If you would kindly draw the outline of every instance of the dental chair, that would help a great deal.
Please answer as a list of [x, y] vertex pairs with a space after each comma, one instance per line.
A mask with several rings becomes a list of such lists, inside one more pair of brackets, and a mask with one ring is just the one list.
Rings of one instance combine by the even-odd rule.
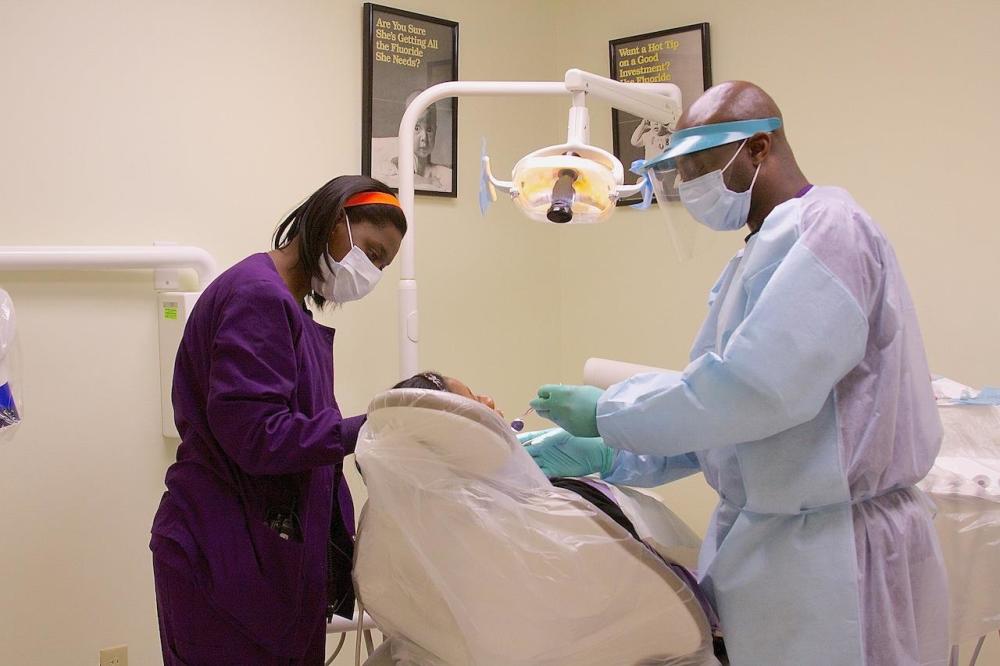
[[958, 644], [979, 639], [970, 663], [975, 663], [987, 635], [1000, 630], [1000, 407], [991, 405], [943, 404], [938, 407], [944, 429], [941, 450], [933, 468], [919, 485], [933, 500], [937, 507], [935, 523], [948, 573], [950, 592], [950, 633], [953, 646], [950, 664], [956, 666], [959, 662]]
[[366, 663], [411, 666], [536, 666], [715, 665], [709, 622], [693, 590], [663, 559], [689, 563], [698, 549], [698, 538], [660, 505], [659, 512], [643, 511], [643, 503], [653, 499], [633, 491], [613, 490], [643, 541], [636, 540], [620, 525], [573, 492], [555, 487], [546, 479], [498, 415], [481, 404], [450, 393], [407, 389], [389, 391], [374, 399], [357, 445], [357, 459], [370, 495], [361, 515], [355, 554], [354, 576], [358, 599], [388, 639]]

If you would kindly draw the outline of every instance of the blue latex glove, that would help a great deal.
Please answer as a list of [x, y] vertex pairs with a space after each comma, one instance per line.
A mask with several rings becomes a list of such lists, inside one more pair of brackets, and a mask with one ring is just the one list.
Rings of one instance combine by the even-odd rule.
[[603, 390], [589, 386], [557, 385], [544, 385], [538, 391], [538, 397], [529, 404], [539, 416], [550, 420], [571, 434], [578, 437], [599, 437], [596, 414], [598, 401], [603, 394]]
[[595, 473], [606, 475], [610, 473], [615, 457], [615, 450], [605, 445], [602, 439], [598, 437], [588, 438], [576, 437], [561, 429], [553, 429], [535, 437], [530, 446], [524, 447], [548, 478], [564, 476], [584, 476]]

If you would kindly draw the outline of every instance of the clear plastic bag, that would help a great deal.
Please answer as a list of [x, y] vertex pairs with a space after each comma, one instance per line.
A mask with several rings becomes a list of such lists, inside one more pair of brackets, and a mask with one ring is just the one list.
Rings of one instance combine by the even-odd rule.
[[387, 392], [374, 400], [357, 446], [357, 459], [370, 495], [360, 519], [354, 574], [359, 598], [391, 642], [393, 663], [427, 666], [575, 666], [619, 664], [673, 665], [715, 664], [708, 622], [691, 589], [654, 552], [577, 494], [551, 486], [499, 416], [476, 402], [448, 393], [407, 389]]
[[16, 338], [16, 320], [13, 302], [6, 290], [0, 289], [0, 443], [14, 437], [23, 417], [23, 409], [20, 376], [20, 356]]
[[949, 578], [951, 613], [951, 642], [957, 645], [1000, 629], [1000, 495], [1000, 406], [954, 404], [938, 407], [945, 433], [940, 454], [931, 470], [919, 486], [931, 496], [937, 507], [935, 522]]

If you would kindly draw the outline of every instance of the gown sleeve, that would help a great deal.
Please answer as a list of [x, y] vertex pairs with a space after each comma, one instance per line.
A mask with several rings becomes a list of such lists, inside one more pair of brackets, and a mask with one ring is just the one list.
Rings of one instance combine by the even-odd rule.
[[720, 354], [710, 351], [693, 360], [681, 375], [641, 374], [610, 388], [598, 404], [598, 429], [610, 446], [636, 453], [669, 456], [764, 439], [816, 417], [838, 382], [863, 359], [868, 338], [868, 321], [860, 304], [844, 283], [804, 242], [795, 243], [763, 288], [755, 304], [732, 333]]
[[235, 290], [220, 312], [211, 355], [207, 407], [208, 422], [215, 438], [230, 457], [248, 474], [273, 475], [295, 473], [322, 466], [339, 463], [353, 450], [364, 416], [345, 420], [333, 405], [311, 416], [291, 410], [292, 398], [302, 381], [295, 351], [297, 313], [290, 311], [294, 304], [276, 294], [269, 293], [263, 284], [248, 283]]
[[616, 453], [610, 474], [601, 476], [603, 480], [616, 484], [638, 487], [652, 487], [675, 481], [701, 471], [697, 456], [693, 452], [671, 456], [637, 454], [629, 451], [620, 450]]

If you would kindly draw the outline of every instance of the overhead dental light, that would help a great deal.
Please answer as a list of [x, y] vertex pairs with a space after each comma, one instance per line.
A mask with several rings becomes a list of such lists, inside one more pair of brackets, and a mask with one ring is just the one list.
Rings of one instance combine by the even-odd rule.
[[483, 145], [480, 206], [484, 216], [490, 204], [496, 200], [498, 188], [509, 193], [515, 205], [528, 217], [541, 222], [586, 224], [602, 221], [611, 215], [618, 199], [639, 193], [648, 182], [644, 178], [634, 185], [624, 184], [625, 171], [621, 162], [611, 153], [590, 144], [589, 113], [586, 104], [586, 94], [593, 94], [630, 113], [674, 127], [681, 113], [681, 95], [678, 87], [671, 84], [655, 84], [648, 86], [628, 85], [579, 70], [569, 70], [566, 75], [565, 86], [573, 95], [573, 103], [569, 111], [568, 134], [566, 143], [541, 148], [526, 155], [515, 164], [510, 182], [499, 180], [492, 173], [490, 162]]
[[[636, 185], [624, 185], [625, 171], [620, 161], [608, 152], [590, 144], [587, 95], [594, 95], [623, 111], [673, 127], [681, 112], [681, 93], [677, 85], [666, 83], [623, 83], [576, 69], [569, 69], [563, 81], [449, 81], [429, 87], [411, 101], [400, 122], [398, 141], [399, 198], [409, 226], [400, 248], [399, 315], [399, 366], [401, 379], [418, 373], [419, 317], [416, 272], [416, 255], [414, 130], [420, 117], [430, 105], [441, 99], [465, 96], [503, 96], [572, 95], [567, 142], [538, 150], [517, 161], [509, 181], [501, 181], [492, 176], [484, 144], [481, 167], [480, 209], [484, 212], [497, 197], [497, 188], [510, 193], [516, 206], [532, 219], [559, 224], [593, 223], [608, 218], [619, 198], [643, 191], [645, 206], [652, 197], [652, 185], [646, 176]], [[674, 236], [670, 213], [664, 202], [660, 202], [670, 233]]]

